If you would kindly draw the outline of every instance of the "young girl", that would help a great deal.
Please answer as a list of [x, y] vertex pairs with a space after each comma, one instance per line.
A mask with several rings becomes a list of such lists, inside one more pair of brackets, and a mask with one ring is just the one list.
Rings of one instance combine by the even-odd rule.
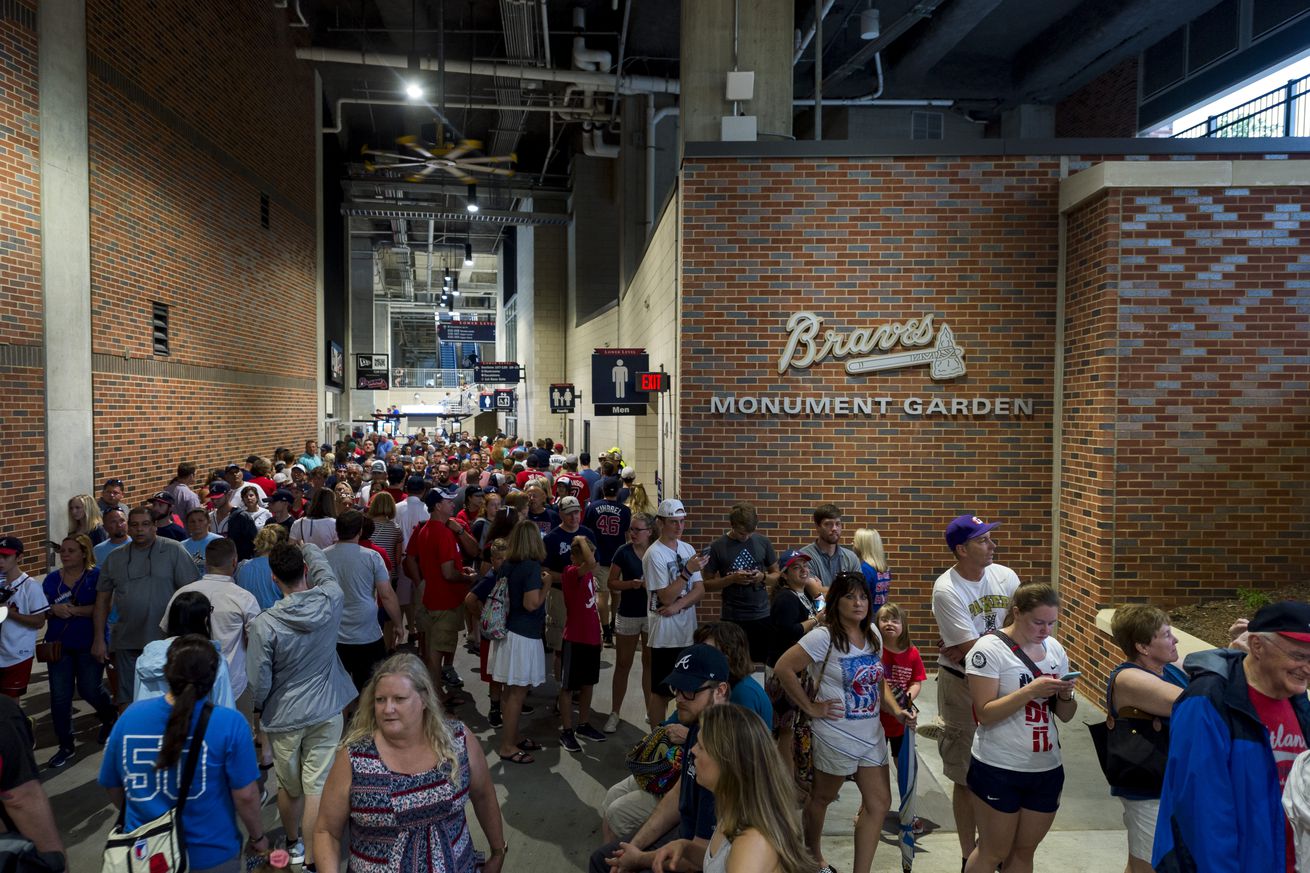
[[[597, 565], [590, 542], [585, 536], [576, 536], [570, 546], [570, 564], [562, 574], [561, 586], [566, 608], [566, 617], [563, 635], [561, 682], [558, 706], [561, 717], [560, 741], [563, 748], [574, 753], [581, 752], [578, 735], [592, 742], [603, 742], [607, 737], [589, 722], [592, 693], [598, 680], [602, 647], [601, 627], [594, 574]], [[574, 728], [572, 705], [573, 691], [578, 693], [578, 728]]]
[[[465, 608], [476, 626], [480, 621], [482, 610], [498, 579], [500, 567], [504, 563], [508, 549], [508, 544], [503, 538], [497, 538], [490, 543], [486, 551], [489, 562], [489, 569], [480, 582], [465, 596]], [[487, 662], [491, 640], [484, 638], [479, 638], [479, 652], [480, 676], [489, 686], [490, 703], [488, 721], [494, 727], [500, 728], [503, 723], [501, 708], [501, 685], [492, 678]]]
[[[876, 620], [884, 642], [882, 658], [886, 680], [900, 704], [907, 708], [912, 707], [921, 690], [922, 683], [926, 678], [926, 671], [918, 649], [910, 642], [908, 629], [901, 609], [895, 604], [887, 603], [876, 613]], [[898, 761], [905, 734], [905, 725], [889, 713], [881, 711], [880, 718], [891, 748], [893, 761]], [[916, 835], [923, 832], [917, 815], [913, 821], [913, 830]]]

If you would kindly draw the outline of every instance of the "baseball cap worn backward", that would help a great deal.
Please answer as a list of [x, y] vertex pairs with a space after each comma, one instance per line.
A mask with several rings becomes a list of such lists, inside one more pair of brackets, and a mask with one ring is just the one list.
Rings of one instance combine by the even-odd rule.
[[945, 537], [948, 547], [952, 549], [957, 546], [984, 534], [999, 526], [1000, 522], [988, 523], [978, 516], [965, 514], [957, 517], [946, 528]]
[[687, 513], [682, 502], [675, 498], [669, 498], [661, 502], [657, 509], [657, 516], [661, 518], [678, 519], [685, 518]]
[[675, 689], [686, 692], [693, 692], [699, 690], [708, 682], [729, 682], [729, 666], [725, 655], [714, 647], [704, 644], [698, 644], [689, 647], [680, 652], [672, 671], [662, 682]]
[[1299, 601], [1282, 601], [1267, 605], [1258, 610], [1248, 625], [1248, 631], [1256, 633], [1265, 632], [1272, 632], [1299, 642], [1310, 643], [1310, 603]]

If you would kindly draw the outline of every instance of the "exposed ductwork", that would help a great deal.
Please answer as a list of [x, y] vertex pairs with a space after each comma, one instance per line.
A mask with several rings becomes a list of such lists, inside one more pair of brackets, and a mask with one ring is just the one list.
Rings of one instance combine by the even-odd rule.
[[[480, 61], [471, 61], [446, 58], [445, 71], [456, 74], [495, 77], [525, 81], [544, 81], [589, 88], [610, 93], [614, 90], [616, 79], [612, 74], [595, 71], [550, 69]], [[296, 54], [299, 59], [325, 63], [377, 66], [398, 69], [409, 69], [409, 59], [403, 55], [316, 47], [298, 48]], [[619, 94], [680, 94], [679, 80], [645, 75], [621, 75], [617, 77]], [[437, 69], [436, 61], [430, 58], [419, 58], [419, 69], [432, 71]]]
[[617, 144], [609, 144], [605, 142], [602, 129], [588, 124], [583, 126], [582, 145], [584, 155], [605, 158], [618, 158], [621, 147]]
[[574, 67], [578, 70], [608, 72], [612, 66], [612, 56], [609, 51], [596, 49], [589, 49], [586, 45], [585, 37], [581, 35], [586, 30], [585, 19], [585, 9], [581, 7], [574, 7], [573, 12], [573, 24], [575, 33], [572, 58]]

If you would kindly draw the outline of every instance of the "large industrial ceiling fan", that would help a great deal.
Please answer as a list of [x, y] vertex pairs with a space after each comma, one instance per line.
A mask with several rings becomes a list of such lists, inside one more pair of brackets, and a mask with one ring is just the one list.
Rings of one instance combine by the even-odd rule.
[[473, 174], [513, 177], [517, 154], [496, 156], [480, 155], [484, 143], [471, 139], [464, 139], [457, 143], [425, 143], [415, 136], [407, 135], [395, 140], [402, 150], [394, 152], [363, 147], [361, 154], [366, 157], [365, 168], [369, 171], [409, 171], [405, 181], [421, 181], [435, 173], [442, 172], [467, 185], [475, 184], [477, 180]]

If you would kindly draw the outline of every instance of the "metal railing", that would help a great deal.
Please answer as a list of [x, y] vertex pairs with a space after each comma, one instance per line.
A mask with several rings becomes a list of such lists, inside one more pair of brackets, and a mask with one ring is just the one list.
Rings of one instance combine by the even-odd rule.
[[1310, 135], [1310, 117], [1301, 99], [1310, 91], [1310, 75], [1298, 79], [1290, 80], [1283, 86], [1209, 118], [1180, 132], [1173, 134], [1173, 138], [1239, 138], [1305, 136]]

